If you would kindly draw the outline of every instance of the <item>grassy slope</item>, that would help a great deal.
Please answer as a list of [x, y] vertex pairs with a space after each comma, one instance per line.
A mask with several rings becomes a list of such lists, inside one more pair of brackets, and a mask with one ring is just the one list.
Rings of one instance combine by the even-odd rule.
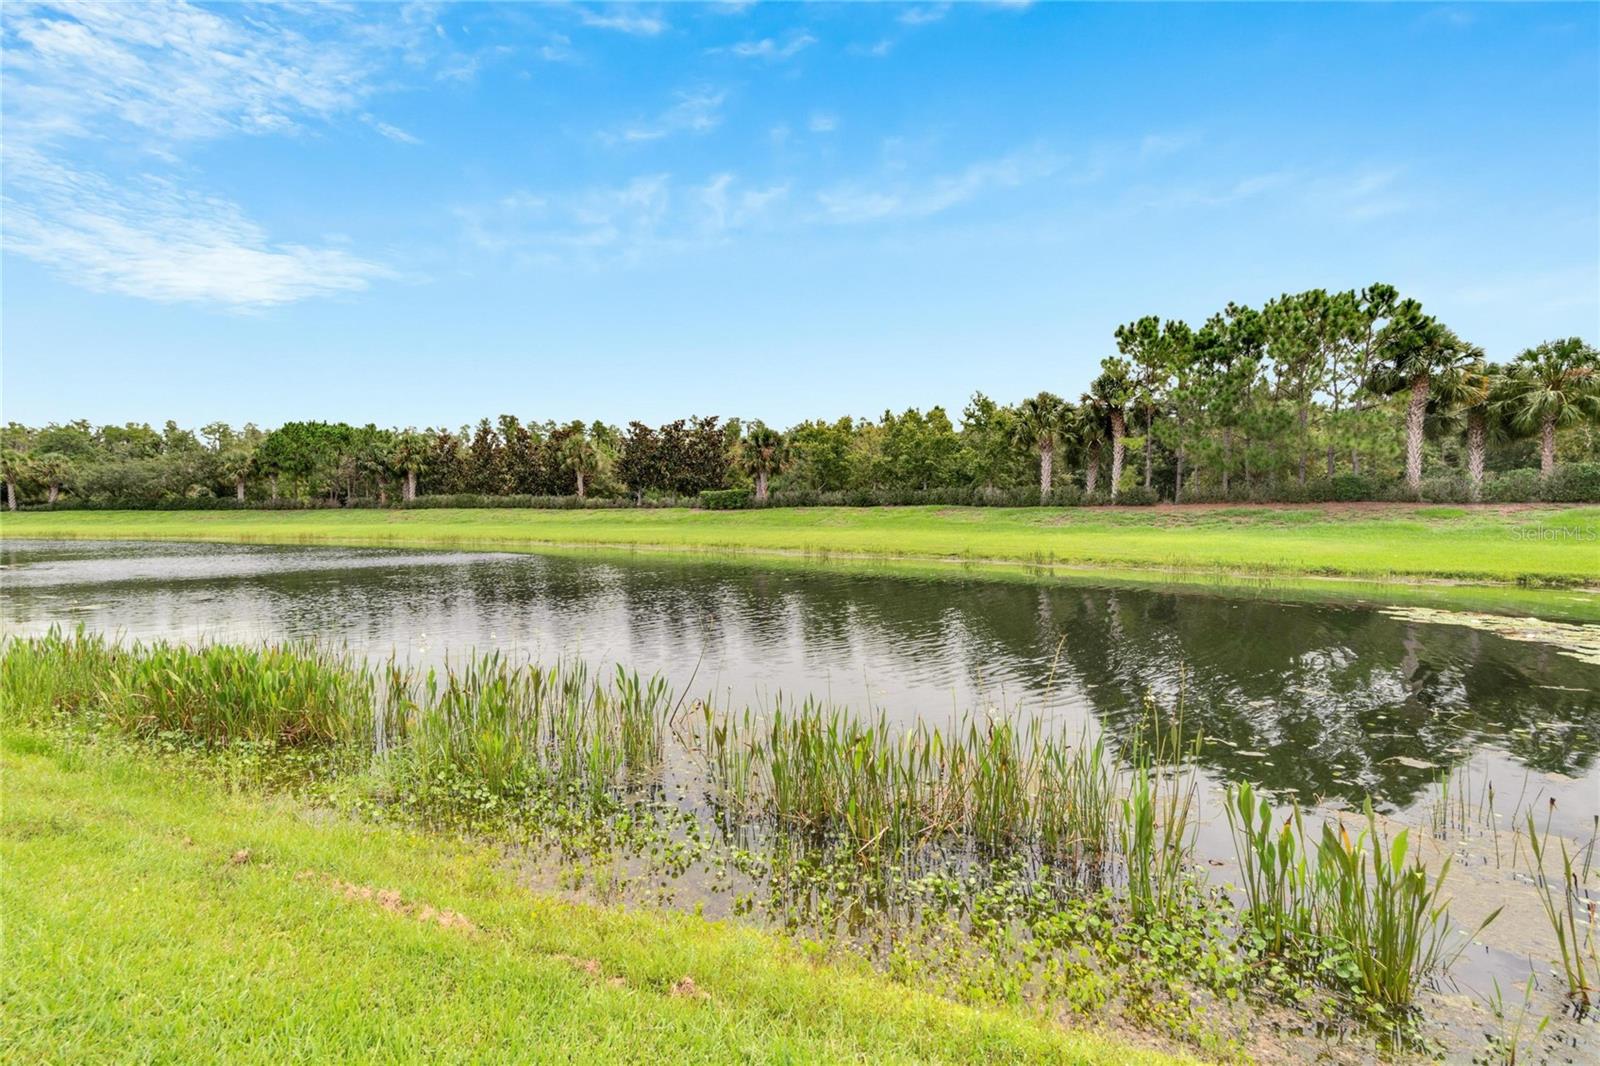
[[[764, 934], [685, 917], [582, 906], [531, 894], [517, 886], [488, 850], [412, 833], [310, 817], [288, 800], [226, 793], [129, 755], [64, 751], [36, 736], [11, 732], [4, 739], [5, 804], [0, 816], [4, 942], [0, 965], [0, 1013], [6, 1020], [0, 1058], [14, 1062], [452, 1060], [539, 1062], [918, 1061], [1125, 1063], [1174, 1061], [1101, 1038], [1065, 1032], [1015, 1012], [971, 1009], [905, 989], [864, 972], [806, 961], [797, 949]], [[424, 904], [463, 914], [474, 928], [444, 927], [413, 909]], [[346, 885], [398, 891], [402, 914], [346, 890]], [[700, 993], [673, 993], [686, 974]]]
[[1143, 568], [1156, 567], [1283, 575], [1333, 575], [1407, 579], [1454, 578], [1489, 582], [1527, 580], [1593, 584], [1600, 576], [1600, 507], [1547, 507], [1519, 510], [1392, 506], [1373, 508], [1167, 508], [1153, 509], [823, 508], [709, 513], [682, 509], [593, 511], [459, 510], [264, 512], [70, 512], [5, 515], [0, 536], [146, 538], [303, 543], [510, 547], [553, 544], [886, 555], [920, 558], [960, 558]]

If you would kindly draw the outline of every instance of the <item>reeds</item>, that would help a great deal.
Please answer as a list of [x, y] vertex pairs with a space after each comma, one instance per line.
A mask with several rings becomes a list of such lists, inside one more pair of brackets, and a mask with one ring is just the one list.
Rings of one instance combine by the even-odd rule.
[[1560, 955], [1561, 970], [1566, 992], [1580, 1012], [1586, 1012], [1593, 1005], [1597, 983], [1600, 979], [1600, 958], [1594, 938], [1596, 904], [1588, 899], [1583, 902], [1585, 914], [1580, 932], [1579, 902], [1584, 896], [1575, 858], [1568, 850], [1565, 840], [1559, 841], [1561, 872], [1559, 885], [1553, 883], [1546, 869], [1546, 856], [1549, 851], [1549, 832], [1548, 821], [1543, 835], [1538, 830], [1531, 809], [1527, 814], [1527, 827], [1535, 881], [1547, 921], [1555, 937]]
[[263, 742], [289, 747], [340, 742], [364, 737], [372, 717], [373, 673], [336, 655], [307, 646], [288, 645], [254, 648], [227, 645], [135, 644], [124, 647], [81, 631], [69, 636], [56, 629], [32, 641], [11, 641], [6, 648], [0, 682], [8, 706], [30, 715], [94, 713], [127, 733], [179, 733], [208, 743]]
[[770, 715], [720, 715], [706, 706], [696, 742], [705, 762], [717, 806], [742, 818], [818, 840], [843, 842], [863, 855], [893, 853], [936, 843], [987, 853], [1024, 851], [1050, 863], [1085, 873], [1106, 863], [1117, 843], [1118, 772], [1103, 739], [1081, 735], [1073, 743], [1034, 717], [1020, 722], [968, 715], [955, 719], [943, 729], [919, 722], [897, 733], [882, 716], [868, 721], [808, 699], [797, 705], [778, 705]]
[[582, 662], [558, 663], [548, 668], [514, 663], [496, 651], [468, 657], [460, 663], [419, 676], [390, 665], [386, 703], [389, 733], [404, 736], [423, 782], [438, 780], [440, 773], [474, 780], [495, 795], [507, 795], [538, 787], [553, 787], [601, 801], [613, 790], [654, 771], [661, 761], [670, 693], [662, 678], [644, 679], [619, 667], [609, 682], [592, 676]]
[[[844, 849], [867, 865], [912, 861], [934, 853], [1032, 866], [1097, 890], [1120, 879], [1127, 915], [1146, 925], [1177, 919], [1193, 897], [1198, 747], [1184, 742], [1182, 710], [1165, 717], [1153, 706], [1118, 758], [1103, 737], [1068, 736], [1037, 716], [964, 715], [939, 728], [918, 722], [905, 729], [808, 700], [734, 715], [705, 708], [683, 739], [725, 830], [766, 832], [770, 841]], [[379, 670], [310, 646], [118, 645], [99, 637], [53, 631], [43, 638], [9, 641], [0, 660], [0, 695], [8, 716], [95, 718], [132, 734], [178, 732], [217, 745], [243, 739], [283, 746], [362, 745], [424, 799], [434, 791], [520, 803], [540, 791], [612, 808], [633, 790], [659, 781], [676, 704], [666, 682], [622, 670], [598, 677], [579, 661], [539, 667], [489, 652], [421, 673], [392, 661]], [[1385, 1008], [1410, 1005], [1419, 982], [1446, 967], [1454, 955], [1442, 889], [1449, 861], [1431, 876], [1402, 831], [1386, 839], [1370, 806], [1357, 840], [1331, 820], [1313, 845], [1296, 808], [1283, 820], [1246, 784], [1229, 793], [1225, 807], [1238, 851], [1245, 902], [1241, 924], [1259, 938], [1262, 951], [1312, 963], [1314, 973], [1337, 973]], [[1562, 846], [1563, 888], [1558, 892], [1543, 874], [1545, 842], [1528, 826], [1570, 990], [1586, 1004], [1594, 989], [1593, 940], [1580, 941], [1574, 861]]]
[[[1374, 1002], [1391, 1010], [1409, 1007], [1421, 982], [1446, 969], [1468, 941], [1453, 942], [1443, 886], [1451, 865], [1448, 857], [1434, 874], [1410, 851], [1406, 829], [1386, 838], [1368, 801], [1365, 810], [1366, 826], [1353, 841], [1344, 826], [1331, 820], [1323, 823], [1320, 842], [1310, 847], [1298, 807], [1279, 823], [1267, 801], [1258, 801], [1247, 783], [1229, 791], [1225, 807], [1239, 860], [1246, 902], [1243, 917], [1271, 954], [1290, 955], [1343, 972]], [[1499, 914], [1498, 908], [1471, 934], [1475, 936]]]

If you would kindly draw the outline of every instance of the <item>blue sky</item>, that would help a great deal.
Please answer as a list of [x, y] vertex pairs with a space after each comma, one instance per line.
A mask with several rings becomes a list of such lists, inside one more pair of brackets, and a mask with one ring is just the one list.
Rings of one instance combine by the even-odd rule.
[[1230, 300], [1259, 303], [1282, 291], [1391, 281], [1498, 359], [1552, 335], [1600, 336], [1600, 6], [1104, 6], [1039, 4], [878, 5], [22, 6], [4, 7], [3, 417], [35, 423], [55, 419], [277, 422], [298, 417], [451, 426], [486, 415], [660, 421], [699, 412], [794, 421], [944, 403], [955, 414], [974, 389], [1010, 401], [1044, 388], [1076, 396], [1122, 322], [1149, 312], [1198, 322]]

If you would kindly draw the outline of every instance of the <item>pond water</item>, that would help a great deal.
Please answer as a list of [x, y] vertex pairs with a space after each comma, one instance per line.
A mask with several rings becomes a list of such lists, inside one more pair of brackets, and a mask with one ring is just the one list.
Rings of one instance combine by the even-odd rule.
[[[1233, 872], [1231, 840], [1214, 801], [1223, 783], [1246, 779], [1325, 811], [1356, 808], [1366, 798], [1457, 861], [1451, 877], [1459, 921], [1469, 926], [1503, 903], [1506, 913], [1456, 966], [1454, 985], [1480, 1005], [1461, 1009], [1462, 996], [1438, 1001], [1467, 1047], [1484, 1026], [1482, 1002], [1494, 986], [1517, 989], [1555, 951], [1529, 876], [1516, 865], [1516, 811], [1534, 810], [1577, 849], [1591, 847], [1600, 814], [1600, 665], [1548, 643], [1513, 639], [1473, 626], [1403, 618], [1373, 607], [1280, 602], [1272, 594], [1115, 586], [1087, 580], [721, 561], [645, 554], [594, 556], [160, 543], [8, 540], [0, 544], [0, 629], [19, 636], [75, 624], [124, 638], [235, 641], [307, 639], [345, 647], [354, 654], [429, 664], [490, 648], [546, 662], [560, 655], [663, 674], [677, 688], [734, 709], [807, 694], [904, 725], [921, 717], [940, 725], [958, 712], [1046, 715], [1067, 729], [1089, 728], [1123, 738], [1145, 718], [1148, 699], [1170, 710], [1181, 696], [1185, 723], [1205, 736], [1200, 851], [1225, 881]], [[1558, 1060], [1582, 1061], [1596, 1040], [1592, 1024], [1552, 1029]], [[1542, 982], [1536, 1009], [1560, 1017], [1563, 1008], [1554, 982]], [[1452, 802], [1466, 807], [1441, 821], [1439, 780], [1453, 770]], [[1499, 800], [1485, 821], [1482, 804], [1490, 786]]]
[[1553, 796], [1564, 828], [1576, 836], [1600, 807], [1600, 668], [1548, 645], [1513, 640], [1469, 627], [1400, 620], [1368, 607], [1276, 602], [1270, 598], [1044, 581], [1003, 581], [956, 573], [923, 577], [639, 556], [626, 558], [265, 546], [7, 540], [0, 548], [5, 591], [0, 619], [9, 633], [36, 633], [63, 623], [130, 637], [261, 641], [296, 637], [343, 644], [355, 653], [427, 662], [491, 647], [540, 660], [568, 655], [657, 673], [723, 706], [768, 705], [778, 696], [810, 695], [903, 723], [920, 716], [941, 724], [957, 711], [1044, 712], [1071, 728], [1086, 724], [1123, 734], [1142, 719], [1146, 695], [1170, 708], [1182, 691], [1186, 718], [1205, 734], [1204, 763], [1217, 779], [1247, 778], [1305, 801], [1357, 804], [1367, 795], [1390, 811], [1411, 808], [1431, 795], [1443, 768], [1470, 762], [1485, 780], [1499, 777], [1499, 794]]

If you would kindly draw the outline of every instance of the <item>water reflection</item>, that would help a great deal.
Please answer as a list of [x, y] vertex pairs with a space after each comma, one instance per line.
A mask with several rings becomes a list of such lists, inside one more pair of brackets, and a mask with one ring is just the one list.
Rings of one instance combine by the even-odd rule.
[[599, 662], [620, 661], [737, 704], [808, 692], [857, 708], [878, 707], [898, 722], [979, 707], [1047, 712], [1070, 728], [1092, 720], [1123, 736], [1142, 718], [1146, 694], [1167, 705], [1183, 690], [1188, 723], [1208, 737], [1205, 759], [1220, 777], [1250, 777], [1273, 789], [1358, 803], [1368, 793], [1389, 806], [1407, 807], [1450, 765], [1488, 747], [1533, 773], [1577, 780], [1541, 782], [1589, 811], [1600, 788], [1594, 757], [1600, 738], [1600, 670], [1548, 648], [1462, 627], [1400, 621], [1364, 607], [1302, 605], [1174, 591], [1003, 581], [967, 576], [912, 578], [855, 572], [642, 558], [625, 561], [549, 556], [245, 546], [9, 541], [0, 546], [7, 631], [36, 632], [60, 622], [133, 636], [256, 640], [303, 637], [344, 642], [359, 653], [432, 661], [473, 648], [495, 647], [540, 658], [574, 653]]

